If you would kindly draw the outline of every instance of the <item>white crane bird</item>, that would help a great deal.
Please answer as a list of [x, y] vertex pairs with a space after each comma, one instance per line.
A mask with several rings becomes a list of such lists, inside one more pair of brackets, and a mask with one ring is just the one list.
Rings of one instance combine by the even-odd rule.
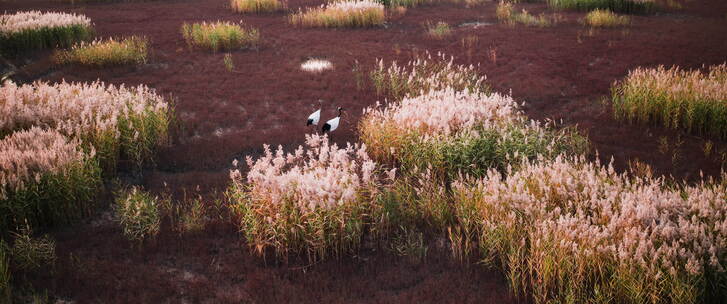
[[317, 126], [320, 120], [320, 117], [322, 105], [322, 100], [319, 99], [318, 101], [319, 105], [319, 109], [311, 114], [309, 116], [307, 120], [306, 126], [310, 126], [313, 125]]
[[338, 107], [338, 116], [334, 118], [327, 121], [322, 127], [322, 131], [325, 135], [325, 133], [329, 133], [335, 131], [338, 127], [340, 122], [340, 118], [342, 114], [343, 110], [343, 108], [342, 107]]

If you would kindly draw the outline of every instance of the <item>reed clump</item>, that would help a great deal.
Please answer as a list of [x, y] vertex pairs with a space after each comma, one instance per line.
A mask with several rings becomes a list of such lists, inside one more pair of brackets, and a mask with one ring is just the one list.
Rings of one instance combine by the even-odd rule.
[[547, 0], [550, 7], [561, 9], [569, 9], [585, 11], [591, 11], [597, 9], [606, 9], [614, 12], [631, 13], [650, 13], [656, 9], [656, 0]]
[[230, 4], [233, 10], [234, 11], [240, 13], [258, 13], [273, 12], [285, 9], [285, 3], [279, 0], [230, 0]]
[[628, 25], [630, 22], [630, 18], [627, 16], [621, 16], [614, 13], [608, 10], [601, 9], [597, 9], [588, 13], [583, 20], [583, 23], [588, 26], [595, 27], [614, 27]]
[[523, 9], [520, 13], [514, 11], [513, 4], [510, 2], [501, 1], [498, 5], [496, 9], [496, 16], [500, 21], [509, 25], [522, 24], [528, 26], [532, 26], [545, 27], [551, 25], [551, 21], [543, 14], [536, 17]]
[[689, 132], [721, 138], [727, 138], [727, 63], [709, 67], [707, 72], [684, 70], [678, 67], [637, 68], [629, 73], [625, 79], [615, 83], [612, 87], [612, 99], [615, 117], [621, 120], [640, 123], [657, 123], [673, 129], [683, 129]]
[[264, 155], [257, 160], [247, 156], [248, 173], [244, 177], [236, 167], [230, 172], [232, 184], [228, 191], [228, 195], [239, 218], [240, 229], [253, 252], [263, 255], [271, 249], [279, 257], [286, 259], [292, 254], [302, 254], [312, 261], [332, 256], [338, 257], [359, 248], [363, 235], [365, 226], [370, 220], [368, 211], [382, 181], [376, 164], [367, 155], [365, 146], [347, 144], [345, 148], [330, 143], [326, 136], [307, 135], [305, 145], [288, 154], [280, 147], [274, 152], [266, 144]]
[[18, 131], [0, 140], [0, 227], [4, 231], [12, 231], [26, 225], [30, 227], [43, 227], [69, 223], [89, 213], [94, 203], [97, 192], [101, 185], [100, 169], [92, 147], [87, 153], [78, 139], [71, 139], [54, 130], [48, 130], [36, 127], [23, 131]]
[[440, 60], [417, 60], [410, 63], [406, 69], [393, 64], [387, 69], [380, 60], [377, 69], [372, 72], [372, 79], [379, 92], [392, 96], [392, 100], [383, 105], [379, 104], [365, 109], [358, 126], [360, 140], [366, 144], [369, 155], [380, 164], [399, 169], [401, 177], [379, 197], [372, 213], [378, 220], [374, 229], [379, 234], [385, 235], [401, 226], [432, 229], [441, 232], [456, 223], [450, 197], [449, 184], [459, 175], [481, 176], [492, 169], [504, 172], [511, 163], [544, 155], [554, 157], [560, 154], [585, 154], [588, 150], [588, 140], [571, 128], [558, 129], [552, 122], [544, 123], [528, 120], [512, 97], [491, 92], [485, 81], [485, 77], [478, 74], [475, 66], [460, 66], [440, 54]]
[[205, 22], [188, 24], [189, 23], [183, 23], [181, 31], [185, 40], [189, 46], [211, 50], [215, 52], [220, 50], [229, 51], [256, 47], [260, 40], [260, 34], [258, 30], [254, 28], [248, 28], [238, 23], [226, 22], [218, 22], [209, 23]]
[[9, 248], [12, 263], [16, 269], [27, 271], [33, 271], [50, 268], [54, 266], [57, 259], [56, 252], [56, 246], [55, 242], [50, 236], [46, 235], [34, 238], [32, 229], [27, 226], [21, 229], [19, 233], [13, 233], [13, 246]]
[[156, 237], [160, 230], [161, 222], [161, 217], [159, 207], [161, 203], [159, 198], [154, 196], [149, 193], [144, 191], [137, 187], [121, 190], [116, 196], [114, 207], [116, 217], [122, 229], [124, 236], [131, 241], [139, 244]]
[[30, 11], [0, 15], [0, 53], [10, 56], [17, 56], [27, 51], [61, 47], [69, 47], [78, 42], [91, 39], [94, 34], [90, 19], [83, 15], [51, 12], [45, 13], [38, 11]]
[[11, 82], [6, 82], [0, 89], [0, 138], [16, 131], [28, 129], [35, 126], [53, 129], [69, 137], [80, 139], [86, 150], [94, 149], [105, 172], [114, 172], [118, 161], [123, 160], [131, 162], [134, 166], [139, 167], [152, 161], [157, 148], [168, 143], [170, 124], [174, 118], [173, 108], [168, 101], [146, 86], [131, 87], [108, 85], [101, 82], [87, 83], [68, 83], [64, 82], [53, 84], [41, 82], [19, 86]]
[[475, 65], [459, 65], [454, 63], [454, 57], [449, 57], [441, 53], [434, 56], [427, 52], [425, 56], [419, 57], [400, 66], [395, 60], [388, 67], [382, 59], [378, 60], [376, 67], [370, 74], [370, 78], [379, 95], [384, 95], [394, 100], [399, 100], [408, 96], [413, 97], [437, 90], [451, 89], [455, 91], [463, 91], [468, 90], [474, 92], [490, 93], [490, 89], [486, 81], [486, 77], [479, 74]]
[[511, 286], [517, 293], [531, 297], [537, 303], [568, 302], [591, 303], [595, 302], [644, 303], [702, 303], [724, 299], [727, 274], [724, 267], [727, 262], [727, 205], [723, 204], [727, 196], [727, 183], [710, 180], [693, 185], [675, 185], [660, 178], [634, 176], [616, 173], [613, 167], [587, 161], [581, 157], [558, 156], [554, 159], [540, 158], [520, 163], [518, 170], [508, 169], [506, 173], [492, 170], [482, 178], [462, 178], [452, 184], [455, 213], [459, 226], [453, 242], [456, 251], [479, 257], [486, 264], [502, 268]]
[[383, 25], [386, 20], [384, 5], [376, 1], [370, 0], [351, 0], [349, 1], [337, 1], [321, 5], [320, 7], [311, 8], [305, 11], [302, 10], [290, 16], [289, 20], [291, 24], [299, 25], [309, 27], [324, 27], [328, 28], [337, 27], [370, 27]]
[[59, 64], [76, 64], [95, 67], [103, 67], [121, 65], [142, 64], [146, 63], [148, 56], [148, 39], [141, 37], [132, 36], [132, 37], [121, 39], [95, 40], [89, 44], [84, 42], [74, 45], [71, 49], [56, 52], [55, 56], [55, 61]]
[[438, 39], [442, 39], [452, 34], [452, 30], [450, 26], [445, 22], [440, 22], [434, 23], [428, 22], [426, 25], [427, 31], [427, 35], [433, 38]]
[[419, 168], [430, 168], [443, 177], [465, 174], [481, 175], [491, 168], [504, 170], [508, 163], [519, 157], [533, 158], [539, 154], [555, 155], [566, 152], [573, 153], [586, 153], [588, 141], [571, 129], [555, 130], [552, 125], [527, 120], [521, 112], [518, 105], [510, 96], [493, 93], [489, 95], [482, 93], [458, 92], [452, 88], [428, 93], [414, 98], [407, 97], [399, 102], [391, 102], [386, 105], [367, 108], [359, 124], [359, 136], [366, 145], [371, 156], [379, 162], [400, 167], [405, 172]]

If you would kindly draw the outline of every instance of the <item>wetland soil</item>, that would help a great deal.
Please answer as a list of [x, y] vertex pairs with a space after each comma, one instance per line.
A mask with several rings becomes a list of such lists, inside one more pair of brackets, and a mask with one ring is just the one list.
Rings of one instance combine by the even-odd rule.
[[[332, 136], [340, 144], [356, 140], [356, 124], [363, 108], [382, 99], [368, 83], [357, 83], [354, 69], [362, 70], [364, 79], [378, 58], [405, 62], [426, 51], [454, 56], [456, 63], [477, 65], [496, 91], [511, 93], [525, 104], [526, 113], [533, 118], [558, 120], [587, 134], [603, 163], [611, 161], [622, 171], [630, 161], [640, 160], [651, 165], [657, 173], [694, 181], [701, 173], [714, 177], [721, 171], [721, 150], [727, 158], [727, 142], [691, 135], [653, 125], [633, 125], [614, 120], [608, 98], [612, 83], [624, 77], [630, 69], [641, 66], [676, 65], [686, 68], [698, 68], [727, 61], [727, 2], [719, 0], [690, 1], [680, 10], [665, 10], [653, 15], [633, 16], [630, 27], [590, 30], [578, 22], [584, 13], [551, 11], [545, 4], [518, 4], [533, 14], [557, 14], [559, 23], [543, 28], [497, 24], [494, 1], [470, 8], [457, 4], [437, 4], [408, 9], [404, 15], [392, 17], [385, 27], [366, 29], [309, 29], [288, 25], [285, 12], [255, 15], [233, 14], [227, 0], [119, 1], [77, 4], [46, 0], [7, 0], [0, 2], [0, 11], [42, 10], [80, 13], [92, 18], [98, 37], [145, 36], [151, 40], [152, 53], [146, 65], [99, 70], [70, 66], [53, 66], [48, 51], [13, 60], [21, 69], [18, 81], [99, 81], [130, 85], [145, 84], [174, 99], [182, 127], [173, 145], [160, 152], [156, 167], [145, 171], [139, 182], [149, 189], [161, 192], [165, 184], [173, 191], [198, 188], [201, 193], [225, 191], [231, 161], [262, 152], [262, 145], [294, 147], [302, 143], [307, 130], [303, 121], [316, 107], [318, 98], [326, 101], [322, 119], [334, 116], [337, 105], [347, 109], [341, 129]], [[368, 248], [359, 256], [309, 266], [271, 264], [249, 254], [233, 226], [214, 227], [197, 236], [178, 238], [168, 231], [145, 250], [132, 249], [113, 225], [93, 225], [89, 223], [54, 233], [58, 241], [59, 265], [54, 278], [36, 278], [36, 285], [78, 303], [375, 302], [459, 302], [496, 303], [515, 302], [501, 274], [478, 267], [465, 267], [447, 257], [445, 248], [434, 250], [424, 263], [416, 263]], [[230, 52], [236, 68], [230, 73], [223, 63], [223, 54], [188, 48], [179, 32], [183, 22], [241, 21], [260, 30], [263, 42], [255, 49]], [[312, 57], [329, 59], [335, 69], [315, 75], [300, 71], [300, 63]], [[453, 34], [440, 40], [425, 35], [425, 22], [445, 21], [453, 27]], [[319, 5], [322, 1], [291, 0], [289, 10]], [[708, 155], [702, 150], [707, 141], [713, 141], [716, 151]]]

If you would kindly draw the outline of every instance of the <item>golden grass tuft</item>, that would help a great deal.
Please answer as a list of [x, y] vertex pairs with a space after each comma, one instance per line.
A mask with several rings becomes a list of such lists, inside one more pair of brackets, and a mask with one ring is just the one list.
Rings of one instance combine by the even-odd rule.
[[588, 13], [583, 20], [583, 23], [588, 26], [595, 27], [612, 27], [628, 25], [630, 22], [630, 18], [626, 16], [617, 15], [609, 10], [600, 9], [596, 9]]
[[117, 219], [121, 226], [125, 237], [131, 241], [141, 244], [146, 240], [154, 238], [159, 233], [161, 221], [161, 217], [159, 209], [159, 205], [164, 203], [157, 197], [136, 187], [123, 190], [116, 195], [115, 203], [114, 207]]
[[148, 56], [148, 38], [133, 36], [132, 37], [116, 40], [112, 38], [107, 40], [97, 40], [90, 43], [80, 43], [68, 50], [60, 51], [56, 52], [54, 59], [59, 64], [76, 64], [97, 67], [102, 67], [118, 65], [145, 64]]
[[344, 1], [334, 2], [304, 11], [300, 11], [290, 16], [289, 20], [291, 24], [299, 25], [309, 27], [370, 27], [382, 25], [386, 19], [384, 5], [371, 0], [365, 0], [363, 1]]
[[261, 37], [258, 30], [254, 28], [245, 28], [240, 24], [229, 22], [215, 22], [211, 23], [203, 22], [201, 23], [183, 24], [181, 31], [187, 43], [191, 47], [195, 47], [207, 49], [214, 51], [225, 50], [233, 50], [256, 47]]
[[438, 39], [442, 39], [452, 34], [452, 30], [450, 26], [445, 22], [441, 22], [434, 23], [428, 22], [426, 25], [427, 31], [427, 35], [433, 38]]
[[497, 5], [496, 10], [496, 16], [498, 20], [503, 21], [508, 21], [512, 19], [512, 16], [514, 11], [513, 4], [509, 2], [502, 1]]
[[513, 4], [509, 2], [501, 1], [496, 8], [496, 17], [502, 22], [509, 25], [522, 24], [528, 26], [548, 27], [553, 23], [543, 14], [536, 16], [532, 15], [524, 9], [519, 13], [515, 12], [514, 9]]
[[55, 264], [57, 258], [55, 241], [47, 235], [39, 237], [32, 237], [33, 231], [28, 225], [18, 233], [13, 233], [14, 239], [13, 246], [9, 248], [11, 259], [15, 267], [22, 270], [36, 270], [51, 267]]
[[279, 0], [229, 0], [233, 11], [240, 13], [254, 13], [273, 12], [281, 10], [286, 7], [285, 3]]
[[228, 53], [229, 54], [225, 54], [223, 58], [223, 62], [227, 71], [229, 72], [233, 72], [235, 68], [234, 59], [233, 61], [232, 55]]

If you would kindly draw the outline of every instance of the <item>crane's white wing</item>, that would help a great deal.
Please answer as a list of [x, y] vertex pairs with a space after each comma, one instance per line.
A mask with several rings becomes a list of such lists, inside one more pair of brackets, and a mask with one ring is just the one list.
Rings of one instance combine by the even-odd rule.
[[340, 117], [336, 117], [327, 121], [327, 124], [330, 125], [330, 129], [329, 132], [331, 132], [337, 129], [339, 125]]
[[318, 125], [319, 121], [320, 121], [320, 117], [321, 111], [319, 108], [317, 111], [309, 115], [308, 120], [312, 120], [312, 124], [314, 125]]

